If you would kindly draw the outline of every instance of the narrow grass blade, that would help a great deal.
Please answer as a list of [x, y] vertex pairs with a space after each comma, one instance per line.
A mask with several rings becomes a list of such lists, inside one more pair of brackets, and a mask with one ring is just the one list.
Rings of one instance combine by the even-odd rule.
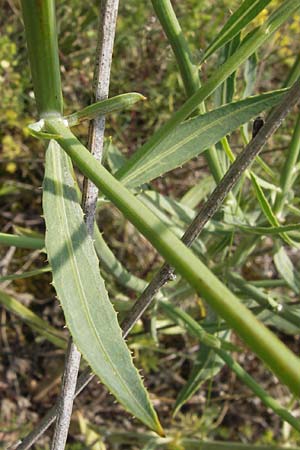
[[207, 58], [226, 43], [232, 39], [248, 25], [268, 4], [272, 0], [245, 0], [241, 5], [231, 16], [217, 36], [205, 51], [203, 56], [202, 61], [206, 60]]
[[204, 114], [191, 119], [178, 126], [173, 133], [139, 159], [134, 168], [127, 176], [124, 182], [128, 187], [133, 188], [151, 180], [183, 164], [207, 149], [209, 147], [219, 141], [222, 137], [238, 128], [241, 125], [256, 116], [261, 112], [279, 103], [284, 96], [285, 90], [280, 90], [256, 96], [226, 105]]
[[10, 294], [0, 290], [0, 303], [10, 312], [18, 316], [23, 321], [31, 328], [40, 335], [46, 338], [50, 342], [56, 346], [60, 348], [66, 349], [67, 345], [62, 333], [51, 326], [45, 321], [39, 317]]
[[76, 345], [93, 370], [126, 409], [159, 434], [163, 433], [156, 415], [137, 371], [133, 365], [130, 353], [122, 337], [116, 314], [110, 302], [98, 268], [98, 262], [91, 238], [88, 234], [78, 199], [73, 178], [70, 174], [70, 161], [57, 143], [50, 141], [46, 156], [46, 168], [43, 189], [43, 203], [46, 225], [46, 246], [50, 264], [53, 272], [54, 287], [62, 304], [67, 324]]
[[253, 227], [244, 225], [236, 224], [227, 224], [233, 226], [234, 226], [247, 233], [252, 234], [265, 235], [263, 236], [274, 235], [280, 235], [278, 234], [294, 231], [300, 231], [300, 223], [295, 224], [285, 225], [280, 226], [270, 227], [261, 227], [257, 226]]
[[12, 280], [28, 278], [35, 276], [37, 276], [43, 273], [49, 272], [51, 271], [51, 267], [49, 266], [42, 268], [26, 272], [24, 272], [20, 274], [13, 274], [4, 276], [0, 276], [0, 282], [6, 281], [8, 280]]

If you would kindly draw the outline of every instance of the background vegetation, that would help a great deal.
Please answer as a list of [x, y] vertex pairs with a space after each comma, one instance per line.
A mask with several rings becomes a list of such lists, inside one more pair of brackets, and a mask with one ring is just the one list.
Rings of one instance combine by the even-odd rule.
[[[156, 336], [153, 320], [148, 313], [138, 325], [128, 342], [135, 356], [135, 364], [143, 370], [155, 405], [166, 427], [175, 433], [202, 438], [262, 443], [285, 443], [300, 444], [299, 436], [257, 401], [226, 367], [202, 386], [173, 419], [171, 414], [175, 398], [189, 375], [199, 345], [179, 328], [170, 326], [170, 322], [158, 315], [155, 324], [160, 330]], [[0, 114], [1, 167], [0, 204], [1, 212], [0, 221], [1, 231], [40, 236], [44, 231], [40, 192], [44, 171], [44, 146], [29, 135], [27, 126], [37, 114], [29, 71], [19, 4], [16, 0], [3, 1], [3, 13], [0, 19], [0, 83], [1, 91]], [[131, 112], [127, 111], [110, 116], [107, 122], [107, 133], [124, 153], [129, 155], [154, 132], [186, 98], [172, 53], [149, 2], [129, 1], [121, 2], [112, 68], [111, 96], [131, 91], [140, 92], [149, 99], [142, 105], [138, 104]], [[35, 332], [18, 316], [2, 308], [0, 330], [2, 353], [0, 364], [0, 398], [1, 402], [0, 439], [6, 445], [32, 426], [54, 402], [58, 392], [64, 352]], [[98, 7], [96, 1], [62, 0], [58, 5], [60, 58], [66, 114], [82, 108], [90, 102]], [[132, 421], [95, 380], [76, 401], [71, 433], [76, 444], [70, 443], [70, 448], [83, 449], [103, 435], [103, 428], [136, 431], [143, 428]], [[115, 208], [109, 205], [102, 208], [98, 221], [105, 238], [116, 255], [133, 274], [149, 280], [162, 261], [146, 240], [140, 236]], [[212, 1], [185, 0], [173, 2], [196, 64], [200, 61], [202, 53], [240, 2], [234, 0]], [[254, 93], [281, 88], [299, 52], [300, 15], [296, 14], [259, 52]], [[64, 325], [63, 315], [50, 284], [51, 276], [47, 273], [32, 278], [11, 280], [2, 278], [1, 289], [11, 290], [14, 296], [54, 327], [61, 331]], [[213, 185], [204, 158], [200, 156], [182, 167], [150, 183], [162, 194], [178, 200], [195, 184], [203, 179], [201, 203]], [[278, 270], [273, 261], [274, 242], [269, 238], [261, 241], [249, 258], [242, 263], [239, 269], [246, 280], [278, 279]], [[45, 267], [45, 255], [39, 251], [0, 247], [1, 276]], [[270, 183], [278, 180], [294, 123], [291, 116], [264, 150], [263, 158], [274, 173], [266, 177]], [[238, 361], [275, 397], [285, 403], [288, 391], [269, 375], [255, 357], [244, 348]], [[225, 250], [221, 238], [211, 239], [209, 247], [211, 265], [221, 264], [223, 275], [226, 271], [225, 261], [231, 256], [242, 238], [233, 232]], [[107, 288], [116, 305], [137, 295], [131, 290], [121, 290], [113, 278], [106, 274]], [[184, 305], [197, 321], [205, 314], [203, 301], [192, 293], [186, 299]], [[277, 324], [283, 341], [299, 354], [299, 338], [292, 329]], [[219, 62], [218, 54], [201, 66], [201, 78], [204, 82], [214, 71]], [[254, 210], [255, 200], [250, 184], [244, 184], [242, 206]], [[245, 84], [244, 67], [238, 72], [235, 97], [241, 98]], [[295, 299], [297, 294], [297, 288], [279, 287], [276, 293]], [[299, 265], [299, 252], [289, 248], [289, 256], [296, 270]], [[237, 151], [244, 145], [237, 133], [231, 137], [232, 148]], [[291, 194], [295, 206], [299, 206], [299, 184]], [[85, 139], [87, 133], [86, 125], [81, 125], [77, 134]], [[45, 436], [37, 448], [47, 448], [48, 440]], [[295, 415], [299, 414], [298, 402], [290, 405]], [[288, 219], [292, 222], [299, 222], [295, 211]], [[263, 11], [256, 23], [265, 19], [267, 13]], [[256, 166], [257, 174], [267, 175]], [[272, 8], [281, 2], [273, 0]], [[236, 337], [232, 341], [241, 345]]]

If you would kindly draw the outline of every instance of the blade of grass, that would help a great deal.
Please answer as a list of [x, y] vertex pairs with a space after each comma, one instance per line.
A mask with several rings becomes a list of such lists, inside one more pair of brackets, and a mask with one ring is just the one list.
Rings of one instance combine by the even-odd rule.
[[279, 218], [282, 214], [282, 210], [284, 205], [286, 201], [287, 195], [289, 191], [293, 185], [293, 180], [295, 172], [295, 167], [297, 162], [299, 158], [300, 148], [300, 112], [297, 117], [296, 123], [294, 129], [293, 135], [290, 143], [287, 156], [284, 164], [280, 174], [280, 182], [281, 192], [277, 195], [274, 206], [274, 212]]
[[31, 328], [40, 335], [46, 338], [50, 342], [56, 346], [60, 348], [66, 349], [67, 344], [61, 332], [52, 327], [44, 320], [39, 317], [28, 308], [10, 294], [0, 289], [0, 303], [10, 312], [18, 316], [23, 321]]
[[28, 278], [39, 275], [43, 273], [49, 272], [51, 271], [51, 267], [50, 266], [46, 266], [46, 267], [30, 271], [26, 272], [8, 275], [4, 276], [0, 276], [0, 282], [11, 280], [21, 279]]
[[213, 41], [205, 51], [201, 61], [202, 62], [208, 58], [212, 54], [232, 39], [248, 25], [265, 7], [269, 4], [271, 0], [244, 0], [240, 7], [231, 15], [229, 19]]

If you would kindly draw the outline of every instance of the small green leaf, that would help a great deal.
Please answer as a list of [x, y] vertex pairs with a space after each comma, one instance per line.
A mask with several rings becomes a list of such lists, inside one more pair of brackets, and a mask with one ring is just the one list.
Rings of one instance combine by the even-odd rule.
[[104, 100], [99, 101], [88, 106], [79, 111], [72, 114], [64, 117], [70, 127], [77, 125], [83, 121], [87, 120], [91, 120], [102, 115], [106, 115], [110, 113], [122, 110], [128, 108], [132, 106], [137, 102], [141, 100], [146, 100], [146, 97], [138, 93], [126, 93]]
[[109, 299], [99, 271], [97, 257], [93, 246], [93, 242], [87, 231], [83, 218], [83, 213], [79, 203], [74, 180], [71, 174], [69, 158], [56, 142], [51, 141], [47, 149], [45, 177], [43, 187], [43, 203], [46, 225], [46, 245], [49, 261], [52, 268], [55, 288], [62, 305], [68, 327], [78, 348], [93, 370], [126, 409], [149, 427], [159, 434], [163, 434], [160, 424], [142, 382], [139, 374], [133, 365], [130, 353], [122, 337], [116, 314]]

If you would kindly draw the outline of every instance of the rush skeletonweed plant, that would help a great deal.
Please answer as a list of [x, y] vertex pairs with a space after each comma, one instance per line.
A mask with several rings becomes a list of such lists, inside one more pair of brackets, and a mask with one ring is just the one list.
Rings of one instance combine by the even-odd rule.
[[[152, 337], [163, 333], [164, 326], [194, 343], [193, 368], [174, 401], [174, 413], [178, 413], [207, 380], [213, 380], [226, 364], [263, 404], [290, 426], [290, 430], [300, 431], [299, 420], [244, 370], [234, 357], [244, 344], [287, 389], [291, 398], [298, 399], [300, 392], [300, 359], [277, 335], [279, 331], [296, 336], [299, 332], [300, 318], [297, 297], [300, 287], [296, 258], [292, 257], [300, 248], [299, 197], [296, 181], [299, 174], [300, 122], [297, 104], [300, 97], [300, 65], [297, 56], [285, 79], [271, 90], [257, 93], [261, 63], [260, 56], [266, 54], [280, 30], [286, 32], [300, 9], [300, 0], [271, 1], [267, 0], [246, 0], [235, 3], [235, 10], [202, 51], [199, 61], [195, 61], [170, 0], [153, 0], [146, 5], [149, 14], [155, 15], [163, 33], [164, 45], [171, 48], [185, 98], [154, 133], [151, 129], [141, 139], [146, 142], [127, 157], [121, 152], [117, 134], [105, 140], [102, 161], [94, 156], [91, 136], [111, 114], [125, 117], [133, 109], [142, 109], [146, 98], [140, 93], [130, 92], [100, 99], [73, 114], [64, 115], [55, 8], [55, 0], [21, 0], [21, 7], [38, 118], [28, 126], [28, 132], [43, 143], [46, 151], [42, 195], [42, 212], [45, 222], [45, 236], [34, 237], [23, 231], [17, 235], [0, 233], [1, 245], [46, 251], [48, 261], [45, 267], [27, 272], [2, 276], [1, 281], [6, 282], [51, 272], [53, 288], [74, 343], [83, 358], [83, 369], [75, 396], [95, 374], [128, 413], [153, 432], [131, 432], [108, 433], [105, 438], [96, 432], [96, 441], [128, 443], [137, 448], [207, 448], [203, 431], [192, 440], [184, 430], [176, 430], [171, 417], [162, 425], [140, 372], [136, 369], [125, 338], [149, 305]], [[165, 261], [164, 266], [154, 272], [152, 281], [133, 275], [111, 251], [89, 210], [87, 199], [92, 192], [96, 192], [95, 206], [99, 215], [107, 205], [115, 206], [123, 215], [152, 245]], [[59, 348], [67, 348], [63, 334], [23, 305], [4, 286], [0, 290], [0, 301], [6, 309], [22, 318], [35, 332]], [[184, 166], [193, 170], [193, 162], [200, 154], [208, 166], [190, 188], [177, 197], [156, 189], [152, 180], [171, 177], [170, 172]], [[288, 113], [293, 130], [283, 144], [286, 148], [278, 165], [272, 166], [273, 160], [257, 155], [282, 123]], [[63, 387], [60, 406], [52, 408], [49, 417], [14, 448], [28, 449], [64, 409], [63, 402], [65, 392]], [[89, 149], [82, 143], [75, 128], [90, 120]], [[259, 259], [268, 261], [273, 271], [245, 270], [255, 266]], [[206, 312], [200, 319], [188, 305], [192, 297]], [[114, 282], [125, 302], [115, 301], [116, 291], [105, 288]], [[64, 448], [66, 442], [53, 440], [52, 448]], [[100, 16], [110, 2], [101, 1]], [[235, 334], [240, 337], [240, 346], [230, 340]], [[85, 418], [79, 420], [81, 431], [86, 428]], [[126, 315], [122, 323], [119, 319], [126, 308]], [[236, 146], [244, 148], [236, 154]], [[215, 442], [213, 449], [222, 445]], [[80, 175], [86, 178], [82, 185]]]

